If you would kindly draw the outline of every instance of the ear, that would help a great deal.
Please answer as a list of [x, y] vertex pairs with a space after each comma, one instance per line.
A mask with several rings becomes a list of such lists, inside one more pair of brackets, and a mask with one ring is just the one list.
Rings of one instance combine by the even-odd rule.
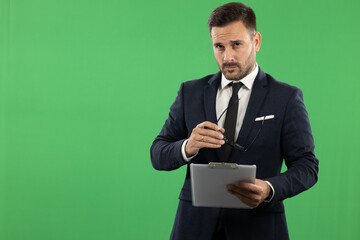
[[255, 46], [255, 50], [257, 53], [260, 49], [262, 36], [260, 36], [262, 35], [258, 32], [257, 31], [253, 37], [253, 41]]

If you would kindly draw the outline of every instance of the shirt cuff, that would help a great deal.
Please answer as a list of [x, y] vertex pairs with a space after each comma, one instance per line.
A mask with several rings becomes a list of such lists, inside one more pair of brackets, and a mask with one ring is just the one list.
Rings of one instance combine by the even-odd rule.
[[271, 193], [270, 193], [268, 198], [263, 201], [267, 203], [270, 202], [271, 202], [275, 194], [275, 191], [272, 185], [269, 181], [264, 181], [270, 186], [271, 190]]
[[185, 147], [189, 139], [186, 139], [183, 143], [181, 149], [182, 156], [184, 160], [184, 161], [188, 162], [196, 156], [197, 154], [194, 155], [190, 157], [187, 157], [185, 151]]

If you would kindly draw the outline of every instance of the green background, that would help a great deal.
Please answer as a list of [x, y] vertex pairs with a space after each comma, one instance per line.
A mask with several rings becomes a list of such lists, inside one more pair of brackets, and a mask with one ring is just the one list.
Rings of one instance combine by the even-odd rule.
[[[102, 0], [0, 0], [0, 240], [24, 240], [169, 239], [178, 201], [178, 196], [184, 178], [185, 168], [170, 172], [160, 172], [152, 169], [149, 152], [150, 145], [162, 127], [181, 82], [201, 77], [219, 71], [213, 56], [207, 25], [208, 16], [213, 9], [226, 2], [211, 0], [156, 1]], [[288, 224], [291, 239], [360, 239], [359, 141], [360, 133], [359, 94], [360, 80], [358, 71], [360, 50], [359, 16], [360, 2], [356, 0], [333, 1], [323, 0], [285, 1], [251, 0], [243, 2], [252, 6], [257, 15], [258, 28], [263, 37], [261, 50], [258, 54], [258, 62], [261, 68], [278, 79], [301, 88], [310, 117], [320, 165], [319, 182], [310, 190], [285, 201]]]

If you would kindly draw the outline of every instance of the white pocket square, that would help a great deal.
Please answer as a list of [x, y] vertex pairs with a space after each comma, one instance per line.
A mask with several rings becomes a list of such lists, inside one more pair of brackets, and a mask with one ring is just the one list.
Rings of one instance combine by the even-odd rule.
[[272, 115], [266, 115], [268, 116], [264, 116], [258, 117], [254, 120], [256, 121], [260, 121], [272, 119], [276, 116]]

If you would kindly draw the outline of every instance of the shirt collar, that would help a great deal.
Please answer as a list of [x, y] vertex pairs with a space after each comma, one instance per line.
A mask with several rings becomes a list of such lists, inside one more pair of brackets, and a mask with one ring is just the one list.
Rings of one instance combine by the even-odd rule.
[[255, 79], [259, 71], [259, 68], [257, 63], [256, 66], [254, 70], [249, 74], [243, 78], [238, 81], [235, 81], [226, 79], [226, 78], [222, 72], [222, 75], [220, 88], [222, 89], [226, 87], [226, 86], [232, 82], [239, 82], [239, 81], [243, 83], [245, 87], [251, 90], [252, 87]]

